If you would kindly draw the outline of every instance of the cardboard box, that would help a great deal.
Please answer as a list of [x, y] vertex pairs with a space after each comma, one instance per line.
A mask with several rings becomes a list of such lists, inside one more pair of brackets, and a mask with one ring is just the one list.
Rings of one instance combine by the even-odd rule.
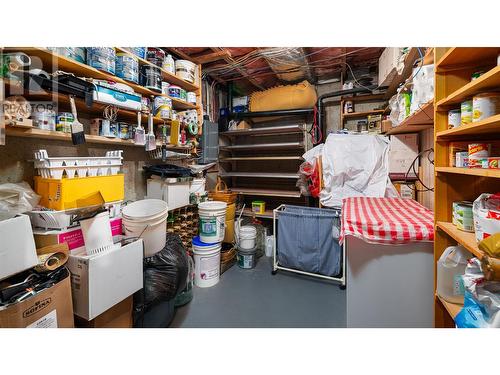
[[26, 300], [10, 306], [3, 310], [0, 310], [0, 328], [73, 328], [74, 326], [70, 276], [68, 271], [68, 276], [55, 285]]
[[402, 47], [387, 47], [382, 53], [379, 59], [378, 80], [378, 86], [388, 86], [391, 80], [395, 77], [396, 73], [396, 69], [399, 59], [402, 54]]
[[414, 199], [415, 201], [416, 197], [415, 184], [413, 183], [397, 182], [393, 182], [394, 186], [402, 198], [409, 199]]
[[[392, 135], [390, 138], [389, 165], [389, 174], [403, 174], [407, 172], [412, 162], [418, 154], [418, 133], [412, 133], [410, 134], [404, 134]], [[418, 159], [415, 163], [415, 170], [418, 171]], [[413, 172], [410, 171], [409, 175], [414, 176]]]
[[380, 115], [369, 115], [367, 116], [368, 128], [368, 132], [371, 133], [381, 133], [381, 128], [382, 116]]
[[73, 301], [75, 314], [87, 320], [92, 320], [143, 287], [143, 243], [142, 239], [130, 244], [120, 247], [95, 255], [87, 256], [84, 249], [71, 253], [67, 265], [71, 273]]
[[79, 328], [133, 328], [133, 297], [131, 296], [112, 307], [92, 320], [88, 321], [77, 316], [75, 316], [75, 326]]
[[33, 234], [29, 217], [25, 215], [19, 215], [10, 219], [0, 221], [0, 280], [4, 279], [18, 273], [34, 267], [38, 262]]
[[[49, 231], [35, 229], [34, 234], [35, 241], [37, 248], [39, 248], [62, 243], [67, 243], [70, 251], [76, 251], [84, 247], [85, 245], [80, 225], [66, 230], [47, 230]], [[122, 234], [122, 218], [114, 218], [110, 220], [111, 232], [114, 237]]]
[[381, 133], [387, 133], [388, 131], [392, 129], [392, 124], [391, 120], [382, 120], [381, 125]]

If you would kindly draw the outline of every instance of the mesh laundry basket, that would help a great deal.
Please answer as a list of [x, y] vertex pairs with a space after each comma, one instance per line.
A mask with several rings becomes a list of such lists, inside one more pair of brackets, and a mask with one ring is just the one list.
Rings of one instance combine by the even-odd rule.
[[341, 248], [339, 241], [341, 218], [341, 211], [337, 209], [324, 209], [289, 205], [285, 205], [283, 210], [278, 211], [277, 246], [277, 252], [278, 262], [280, 266], [328, 276], [335, 276], [341, 273]]

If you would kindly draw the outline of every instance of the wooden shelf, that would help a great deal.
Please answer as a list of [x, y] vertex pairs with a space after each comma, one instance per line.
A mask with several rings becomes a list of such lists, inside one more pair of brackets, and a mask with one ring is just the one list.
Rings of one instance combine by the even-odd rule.
[[361, 112], [343, 113], [343, 117], [344, 119], [355, 118], [365, 117], [369, 115], [375, 114], [383, 114], [384, 110], [382, 109], [378, 110], [366, 111]]
[[436, 227], [442, 230], [464, 247], [476, 257], [481, 258], [485, 254], [477, 247], [477, 242], [475, 237], [475, 233], [467, 232], [461, 230], [456, 227], [453, 223], [441, 221], [436, 221]]
[[[60, 70], [74, 74], [79, 77], [91, 78], [105, 80], [110, 80], [119, 83], [125, 84], [129, 86], [137, 93], [147, 96], [161, 96], [170, 97], [159, 92], [154, 91], [137, 84], [127, 81], [116, 76], [96, 69], [88, 65], [84, 64], [72, 59], [61, 56], [43, 48], [27, 47], [25, 48], [6, 48], [4, 52], [23, 52], [32, 57], [37, 57], [42, 64], [41, 68], [46, 71], [51, 72], [55, 70]], [[197, 109], [197, 106], [179, 99], [171, 98], [174, 109]]]
[[436, 167], [435, 170], [436, 172], [445, 173], [451, 173], [456, 174], [469, 175], [481, 177], [500, 178], [500, 169], [494, 169], [472, 168], [468, 168], [446, 167]]
[[485, 47], [481, 48], [475, 47], [457, 47], [453, 48], [450, 48], [441, 58], [437, 63], [436, 67], [440, 69], [443, 68], [449, 68], [453, 66], [464, 66], [472, 64], [478, 65], [477, 64], [489, 59], [496, 59], [500, 50], [500, 48], [496, 47]]
[[445, 300], [443, 298], [436, 294], [436, 297], [445, 308], [448, 313], [453, 320], [454, 320], [463, 307], [463, 305], [459, 304], [452, 303]]
[[456, 128], [444, 130], [444, 131], [437, 132], [436, 136], [439, 138], [449, 138], [485, 134], [498, 135], [500, 131], [500, 114], [499, 114], [478, 122], [460, 126]]
[[[40, 129], [32, 127], [28, 127], [6, 126], [6, 135], [10, 137], [20, 137], [42, 139], [57, 141], [66, 141], [71, 142], [71, 134], [58, 131], [52, 131]], [[115, 138], [109, 138], [100, 136], [85, 134], [86, 143], [101, 144], [109, 144], [121, 146], [127, 146], [140, 147], [144, 148], [144, 145], [136, 145], [133, 140], [127, 140]], [[179, 146], [169, 145], [166, 147], [170, 150], [180, 150], [185, 151], [191, 148], [187, 146]], [[156, 144], [159, 146], [162, 144], [158, 143]]]
[[219, 162], [223, 162], [244, 161], [261, 161], [282, 160], [292, 160], [301, 161], [304, 159], [300, 156], [245, 156], [247, 157], [244, 156], [240, 157], [235, 157], [219, 158]]
[[294, 191], [290, 190], [277, 190], [269, 189], [251, 188], [247, 188], [231, 187], [231, 191], [246, 195], [265, 196], [279, 197], [296, 198], [300, 198], [301, 194], [299, 190]]
[[305, 145], [301, 142], [285, 142], [283, 143], [257, 144], [241, 145], [224, 146], [220, 146], [219, 149], [223, 151], [230, 151], [247, 150], [258, 149], [262, 150], [269, 149], [275, 150], [284, 149], [303, 149]]
[[245, 208], [242, 215], [244, 216], [251, 217], [264, 218], [268, 218], [272, 219], [273, 217], [273, 210], [264, 210], [266, 211], [262, 214], [258, 213], [254, 213], [250, 208]]
[[247, 172], [221, 172], [219, 175], [222, 177], [238, 177], [261, 178], [270, 178], [291, 179], [295, 179], [299, 178], [299, 174], [295, 173], [283, 173], [279, 172], [273, 173], [248, 172]]
[[220, 135], [231, 136], [247, 136], [258, 135], [285, 134], [302, 133], [305, 129], [305, 125], [301, 124], [302, 125], [289, 125], [266, 127], [248, 129], [234, 130], [222, 132], [221, 131]]
[[184, 80], [178, 77], [150, 62], [135, 55], [131, 52], [127, 50], [122, 47], [114, 47], [119, 52], [126, 53], [137, 58], [141, 65], [148, 65], [160, 68], [162, 75], [163, 80], [171, 84], [179, 86], [183, 88], [188, 91], [197, 91], [199, 88], [199, 86], [193, 83]]
[[385, 135], [400, 134], [418, 132], [426, 129], [434, 127], [434, 101], [432, 100], [425, 104], [419, 109], [412, 114], [400, 123], [400, 125], [389, 130]]
[[490, 89], [497, 89], [500, 85], [500, 66], [495, 67], [478, 78], [468, 83], [446, 97], [436, 103], [437, 107], [450, 106], [454, 104], [458, 104], [465, 100], [471, 99], [474, 95], [488, 91]]

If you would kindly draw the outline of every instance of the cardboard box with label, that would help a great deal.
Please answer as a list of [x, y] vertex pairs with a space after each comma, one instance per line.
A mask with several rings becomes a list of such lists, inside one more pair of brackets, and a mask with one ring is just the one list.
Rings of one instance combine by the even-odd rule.
[[[35, 229], [34, 233], [35, 243], [38, 248], [56, 244], [67, 243], [71, 252], [84, 248], [85, 245], [82, 231], [80, 226], [64, 230], [47, 230], [49, 231]], [[114, 237], [122, 234], [122, 218], [114, 218], [110, 220], [111, 232]]]
[[0, 309], [0, 328], [74, 328], [73, 309], [70, 276], [68, 271], [66, 277], [51, 287], [21, 302]]
[[35, 266], [38, 262], [31, 224], [28, 216], [24, 215], [19, 215], [10, 219], [0, 221], [0, 280], [4, 279], [18, 273], [26, 270]]
[[71, 274], [74, 310], [75, 315], [90, 321], [125, 299], [143, 287], [143, 244], [142, 239], [120, 247], [119, 245], [113, 249], [91, 256], [86, 255], [84, 248], [70, 254], [68, 264]]

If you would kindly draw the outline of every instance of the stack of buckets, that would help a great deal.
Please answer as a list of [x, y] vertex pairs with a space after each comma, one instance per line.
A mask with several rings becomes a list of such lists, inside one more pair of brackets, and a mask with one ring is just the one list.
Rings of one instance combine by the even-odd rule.
[[225, 235], [227, 202], [219, 201], [209, 201], [198, 204], [199, 226], [199, 236], [193, 237], [193, 251], [195, 267], [195, 285], [202, 288], [214, 286], [219, 282], [220, 274], [221, 245]]
[[144, 245], [144, 256], [147, 257], [153, 256], [164, 248], [166, 243], [166, 223], [168, 215], [168, 207], [165, 201], [157, 199], [146, 199], [130, 203], [122, 209], [122, 223], [125, 235], [128, 237], [139, 237], [143, 239]]
[[247, 269], [251, 269], [255, 267], [257, 259], [257, 245], [256, 241], [257, 235], [257, 228], [253, 226], [249, 225], [240, 226], [238, 222], [237, 229], [237, 263], [240, 268]]

